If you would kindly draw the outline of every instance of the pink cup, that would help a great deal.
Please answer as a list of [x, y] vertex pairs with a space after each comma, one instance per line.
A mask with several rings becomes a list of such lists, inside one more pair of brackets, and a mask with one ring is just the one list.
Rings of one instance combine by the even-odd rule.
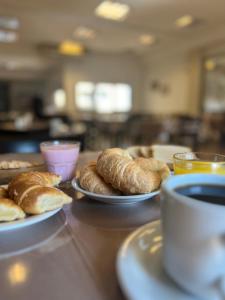
[[61, 176], [63, 182], [70, 180], [75, 176], [75, 170], [76, 164], [79, 154], [80, 147], [80, 143], [75, 141], [50, 141], [46, 142], [41, 142], [40, 147], [41, 151], [49, 172], [52, 172]]

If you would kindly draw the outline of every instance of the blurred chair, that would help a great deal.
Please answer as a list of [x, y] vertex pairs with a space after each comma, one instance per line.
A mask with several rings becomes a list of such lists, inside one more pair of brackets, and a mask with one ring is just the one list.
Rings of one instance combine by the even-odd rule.
[[196, 117], [187, 116], [179, 115], [181, 116], [174, 117], [176, 121], [174, 130], [170, 134], [170, 143], [188, 146], [195, 150], [198, 148], [199, 141], [199, 137], [201, 133], [201, 127], [202, 121], [200, 118]]
[[160, 136], [162, 132], [162, 120], [156, 116], [142, 114], [144, 115], [139, 115], [135, 115], [130, 117], [125, 125], [125, 134], [127, 139], [127, 143], [129, 144], [150, 145], [150, 144], [158, 142], [160, 138]]

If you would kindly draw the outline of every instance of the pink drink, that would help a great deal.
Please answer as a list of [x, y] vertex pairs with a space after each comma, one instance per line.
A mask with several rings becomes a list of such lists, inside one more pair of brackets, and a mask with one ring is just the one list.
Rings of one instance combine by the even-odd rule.
[[49, 172], [52, 172], [61, 176], [63, 181], [71, 180], [75, 175], [75, 168], [79, 153], [79, 143], [74, 142], [65, 142], [61, 141], [63, 142], [47, 142], [41, 143], [41, 151], [47, 166]]

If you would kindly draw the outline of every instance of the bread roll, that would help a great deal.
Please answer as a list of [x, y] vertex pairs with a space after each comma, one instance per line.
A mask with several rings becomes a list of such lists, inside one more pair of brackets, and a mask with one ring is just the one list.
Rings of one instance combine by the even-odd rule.
[[25, 214], [22, 209], [11, 200], [6, 198], [1, 198], [0, 201], [0, 221], [12, 221], [18, 219], [23, 219], [25, 216]]
[[60, 176], [56, 175], [52, 173], [44, 172], [30, 172], [26, 173], [22, 173], [18, 175], [13, 179], [9, 185], [8, 189], [10, 197], [14, 200], [16, 204], [20, 206], [26, 213], [31, 214], [39, 214], [51, 210], [62, 207], [64, 204], [72, 202], [72, 198], [68, 196], [60, 190], [52, 187], [60, 182]]
[[156, 183], [159, 177], [156, 173], [150, 171], [146, 172], [136, 163], [128, 153], [128, 152], [118, 148], [111, 148], [103, 151], [98, 158], [96, 167], [99, 174], [103, 177], [106, 182], [111, 184], [114, 188], [119, 190], [125, 194], [138, 194], [147, 193], [151, 192], [156, 189]]
[[86, 190], [94, 193], [108, 195], [117, 195], [121, 194], [119, 191], [114, 189], [111, 185], [111, 184], [106, 183], [102, 177], [97, 173], [96, 166], [96, 162], [92, 161], [82, 169], [81, 169], [80, 173], [79, 182], [81, 187]]
[[172, 164], [173, 162], [173, 155], [176, 153], [192, 152], [191, 148], [185, 146], [171, 145], [153, 145], [151, 146], [152, 152], [152, 157], [156, 159], [164, 162], [168, 164]]

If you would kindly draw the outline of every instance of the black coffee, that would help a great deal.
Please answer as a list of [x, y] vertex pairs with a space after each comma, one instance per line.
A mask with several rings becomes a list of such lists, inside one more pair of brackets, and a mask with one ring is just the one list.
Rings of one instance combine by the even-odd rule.
[[190, 197], [194, 199], [214, 204], [225, 205], [225, 186], [213, 185], [186, 185], [175, 189], [176, 192], [182, 195]]

